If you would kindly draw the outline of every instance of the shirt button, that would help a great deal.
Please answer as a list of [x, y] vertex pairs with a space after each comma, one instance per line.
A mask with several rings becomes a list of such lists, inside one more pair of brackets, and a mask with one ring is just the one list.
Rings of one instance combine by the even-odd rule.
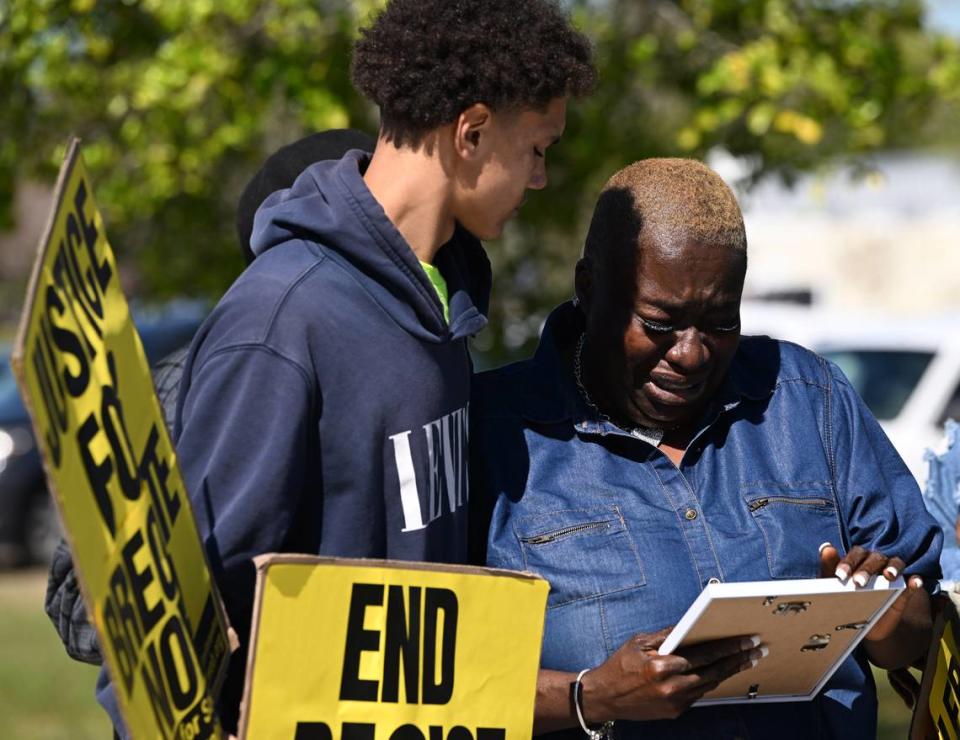
[[692, 508], [687, 509], [684, 515], [686, 519], [691, 521], [697, 518], [698, 514], [696, 510]]
[[708, 584], [717, 584], [721, 583], [721, 579], [714, 577], [713, 577], [708, 580]]

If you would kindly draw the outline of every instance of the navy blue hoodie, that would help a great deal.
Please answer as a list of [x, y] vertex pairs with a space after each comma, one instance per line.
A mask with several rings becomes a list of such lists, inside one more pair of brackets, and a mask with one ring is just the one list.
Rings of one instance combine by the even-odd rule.
[[[341, 160], [316, 163], [299, 175], [292, 188], [271, 194], [257, 212], [251, 245], [257, 258], [228, 291], [195, 337], [182, 380], [175, 433], [179, 464], [228, 614], [244, 648], [248, 642], [254, 575], [251, 558], [266, 551], [456, 563], [467, 561], [467, 420], [471, 368], [466, 339], [484, 327], [490, 286], [490, 265], [479, 242], [459, 227], [434, 260], [448, 284], [450, 320], [447, 324], [439, 298], [411, 249], [361, 179], [370, 155], [351, 150]], [[225, 728], [234, 729], [242, 684], [245, 649], [232, 659], [220, 706]]]

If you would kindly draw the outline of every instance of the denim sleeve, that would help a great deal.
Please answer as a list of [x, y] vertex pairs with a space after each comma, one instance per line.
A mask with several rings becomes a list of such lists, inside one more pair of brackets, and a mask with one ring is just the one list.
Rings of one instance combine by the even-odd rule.
[[874, 417], [838, 367], [828, 362], [829, 402], [827, 417], [828, 443], [831, 452], [835, 486], [849, 543], [904, 559], [909, 574], [921, 574], [928, 589], [933, 589], [941, 575], [939, 561], [943, 534], [925, 508], [917, 483]]

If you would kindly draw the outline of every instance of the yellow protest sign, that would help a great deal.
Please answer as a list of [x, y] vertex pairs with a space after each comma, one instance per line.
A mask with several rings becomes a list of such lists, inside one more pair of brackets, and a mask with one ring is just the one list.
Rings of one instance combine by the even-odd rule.
[[84, 599], [97, 632], [127, 728], [134, 738], [206, 738], [220, 735], [212, 701], [228, 655], [226, 624], [220, 600], [213, 584], [139, 338], [119, 282], [118, 270], [75, 139], [61, 168], [54, 203], [33, 272], [12, 362], [42, 453], [49, 488], [54, 495], [71, 548]]
[[960, 735], [960, 649], [958, 649], [957, 636], [960, 632], [960, 617], [958, 613], [960, 594], [942, 591], [934, 600], [934, 609], [937, 616], [933, 627], [931, 644], [928, 653], [909, 734], [910, 740], [927, 740], [933, 738], [944, 740], [956, 740]]
[[530, 738], [548, 583], [534, 576], [488, 569], [373, 560], [346, 560], [290, 555], [269, 555], [257, 559], [258, 583], [241, 726], [245, 738], [297, 740], [502, 740]]
[[[931, 650], [932, 654], [924, 677], [928, 687], [929, 695], [925, 706], [929, 708], [929, 725], [924, 736], [955, 740], [960, 736], [960, 653], [957, 642], [957, 631], [960, 626], [955, 605], [950, 594], [951, 600], [944, 605], [934, 632], [940, 638], [934, 640]], [[932, 678], [928, 678], [928, 674], [932, 674]]]
[[960, 662], [958, 656], [957, 644], [953, 621], [947, 621], [940, 639], [935, 672], [932, 680], [929, 704], [932, 718], [941, 738], [957, 739], [960, 728], [960, 719], [958, 713], [960, 698]]

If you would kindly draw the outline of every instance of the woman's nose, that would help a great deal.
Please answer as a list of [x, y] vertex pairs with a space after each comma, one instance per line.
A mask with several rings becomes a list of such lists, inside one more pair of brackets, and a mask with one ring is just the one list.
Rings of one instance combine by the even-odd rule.
[[676, 333], [676, 341], [667, 353], [666, 358], [670, 363], [686, 371], [693, 371], [703, 366], [709, 359], [709, 349], [703, 341], [701, 334], [696, 327], [689, 327]]

